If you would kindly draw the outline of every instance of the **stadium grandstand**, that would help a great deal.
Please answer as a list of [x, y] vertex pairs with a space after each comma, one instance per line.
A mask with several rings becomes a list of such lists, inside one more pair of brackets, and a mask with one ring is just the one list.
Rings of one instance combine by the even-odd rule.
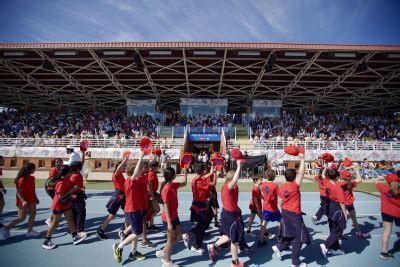
[[165, 150], [173, 162], [178, 160], [181, 147], [186, 144], [196, 154], [206, 151], [230, 149], [237, 146], [252, 156], [267, 155], [268, 160], [283, 159], [276, 167], [278, 172], [279, 165], [295, 164], [289, 155], [283, 156], [282, 148], [290, 144], [301, 144], [312, 152], [307, 154], [309, 167], [321, 151], [331, 151], [339, 158], [350, 157], [356, 161], [386, 161], [393, 169], [400, 157], [400, 131], [398, 114], [400, 105], [400, 46], [378, 45], [348, 45], [261, 43], [169, 42], [115, 42], [111, 43], [0, 43], [0, 105], [4, 111], [0, 114], [0, 153], [5, 156], [5, 169], [17, 169], [29, 158], [44, 170], [50, 168], [55, 157], [66, 158], [65, 149], [67, 145], [79, 146], [79, 140], [90, 140], [94, 170], [108, 171], [126, 149], [138, 149], [139, 139], [145, 135], [151, 137], [155, 145]]

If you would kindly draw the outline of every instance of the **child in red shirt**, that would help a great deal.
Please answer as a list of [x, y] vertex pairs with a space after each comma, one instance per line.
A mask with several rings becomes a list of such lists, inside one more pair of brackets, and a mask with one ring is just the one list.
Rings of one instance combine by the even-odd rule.
[[296, 170], [292, 169], [287, 169], [284, 173], [286, 182], [281, 185], [278, 194], [282, 201], [281, 210], [281, 219], [278, 234], [279, 243], [275, 246], [271, 247], [273, 251], [280, 260], [282, 260], [282, 256], [281, 251], [291, 244], [292, 246], [292, 266], [302, 266], [306, 263], [300, 263], [300, 253], [303, 242], [307, 245], [311, 244], [312, 239], [303, 221], [301, 207], [301, 198], [300, 187], [304, 177], [305, 169], [304, 154], [302, 153], [298, 154], [300, 160], [300, 166], [297, 176], [296, 174]]
[[164, 172], [164, 181], [161, 186], [160, 193], [163, 204], [162, 219], [163, 223], [167, 230], [167, 241], [165, 246], [163, 250], [156, 251], [156, 256], [161, 259], [163, 266], [176, 266], [171, 260], [171, 256], [173, 245], [181, 239], [182, 231], [182, 227], [179, 219], [178, 212], [178, 197], [177, 188], [183, 187], [187, 185], [187, 169], [184, 170], [184, 177], [183, 182], [175, 182], [176, 174], [174, 168], [167, 168]]
[[324, 169], [325, 168], [321, 168], [318, 175], [314, 177], [315, 180], [318, 184], [318, 186], [320, 190], [320, 206], [317, 212], [312, 218], [312, 220], [313, 224], [317, 225], [319, 220], [321, 219], [323, 215], [326, 215], [326, 211], [328, 203], [329, 203], [329, 199], [326, 194], [325, 187], [326, 183], [329, 183], [328, 179], [324, 176], [323, 177]]
[[70, 180], [73, 186], [75, 186], [81, 189], [76, 192], [72, 195], [72, 203], [73, 209], [72, 209], [74, 221], [76, 227], [76, 231], [81, 235], [87, 235], [84, 231], [86, 215], [86, 200], [85, 202], [86, 196], [84, 190], [84, 179], [81, 173], [82, 167], [82, 162], [76, 161], [70, 164], [71, 169], [71, 173]]
[[253, 237], [255, 236], [251, 231], [252, 224], [254, 220], [256, 215], [259, 217], [261, 222], [262, 222], [262, 216], [261, 209], [262, 211], [261, 202], [261, 192], [260, 187], [262, 182], [261, 177], [253, 177], [253, 185], [249, 207], [250, 211], [250, 217], [249, 217], [247, 233], [248, 235]]
[[155, 196], [151, 199], [149, 199], [149, 203], [151, 211], [151, 215], [149, 219], [150, 221], [147, 230], [152, 231], [158, 231], [159, 229], [155, 226], [154, 222], [154, 218], [160, 211], [160, 207], [158, 201], [159, 203], [160, 197], [158, 193], [157, 193], [159, 185], [158, 176], [157, 178], [157, 173], [159, 169], [159, 165], [157, 161], [151, 161], [149, 165], [150, 169], [147, 175], [148, 182], [153, 192], [149, 193], [149, 197], [152, 193]]
[[236, 171], [229, 171], [226, 175], [226, 179], [221, 191], [221, 195], [223, 207], [221, 214], [221, 231], [222, 235], [215, 243], [207, 245], [209, 256], [212, 262], [216, 262], [217, 251], [222, 245], [230, 241], [231, 241], [231, 250], [232, 262], [231, 266], [236, 267], [244, 265], [238, 260], [239, 242], [241, 241], [243, 228], [241, 217], [241, 211], [238, 205], [239, 190], [237, 184], [240, 175], [242, 162], [238, 159]]
[[358, 170], [355, 171], [356, 176], [356, 180], [352, 180], [352, 176], [351, 173], [346, 170], [341, 172], [340, 173], [341, 179], [339, 183], [338, 183], [342, 188], [344, 192], [345, 198], [345, 205], [346, 209], [352, 220], [356, 233], [357, 236], [361, 239], [369, 238], [371, 234], [361, 232], [361, 230], [356, 217], [356, 212], [354, 207], [354, 203], [355, 199], [353, 193], [353, 188], [357, 187], [358, 184], [362, 182], [362, 178]]
[[53, 212], [51, 223], [47, 232], [46, 238], [41, 247], [48, 250], [56, 248], [56, 246], [51, 240], [52, 235], [57, 226], [63, 213], [68, 223], [69, 230], [72, 234], [73, 240], [73, 244], [76, 245], [86, 239], [87, 235], [81, 235], [77, 234], [72, 212], [72, 207], [71, 198], [72, 194], [81, 190], [81, 188], [73, 185], [69, 179], [71, 175], [71, 168], [67, 165], [63, 165], [57, 176], [58, 181], [55, 187], [55, 194], [52, 202], [51, 209]]
[[[103, 222], [101, 226], [97, 229], [96, 234], [100, 240], [104, 240], [108, 238], [104, 232], [109, 224], [115, 217], [117, 213], [120, 208], [124, 211], [125, 201], [125, 196], [124, 189], [125, 179], [123, 174], [126, 170], [127, 162], [129, 157], [125, 157], [122, 162], [117, 163], [112, 176], [112, 180], [114, 185], [115, 191], [114, 193], [108, 202], [106, 206], [109, 214], [108, 215]], [[127, 223], [125, 220], [125, 224], [127, 227]]]
[[[260, 234], [258, 243], [258, 247], [262, 247], [266, 245], [266, 237], [267, 229], [266, 229], [268, 222], [281, 222], [281, 214], [277, 206], [279, 189], [277, 184], [274, 183], [275, 177], [276, 176], [275, 171], [270, 169], [270, 170], [265, 171], [265, 175], [267, 180], [262, 183], [261, 189], [263, 200], [263, 208], [262, 206], [263, 218], [262, 223], [260, 229]], [[267, 234], [269, 240], [275, 238], [275, 234]]]
[[388, 252], [388, 247], [389, 239], [391, 234], [393, 223], [394, 222], [396, 226], [400, 227], [400, 178], [395, 174], [387, 174], [385, 178], [387, 184], [384, 184], [379, 181], [380, 180], [376, 181], [376, 187], [380, 193], [381, 201], [381, 211], [383, 224], [382, 245], [382, 251], [380, 254], [380, 259], [394, 259], [394, 255]]
[[35, 221], [36, 211], [36, 205], [39, 204], [39, 200], [36, 195], [35, 188], [35, 177], [31, 175], [35, 172], [36, 168], [35, 164], [31, 163], [27, 163], [20, 169], [14, 181], [15, 182], [17, 191], [16, 196], [16, 205], [18, 209], [18, 218], [14, 220], [2, 229], [3, 235], [6, 239], [10, 237], [10, 229], [17, 225], [25, 220], [27, 211], [29, 215], [27, 237], [35, 237], [40, 235], [40, 232], [38, 232], [33, 229]]

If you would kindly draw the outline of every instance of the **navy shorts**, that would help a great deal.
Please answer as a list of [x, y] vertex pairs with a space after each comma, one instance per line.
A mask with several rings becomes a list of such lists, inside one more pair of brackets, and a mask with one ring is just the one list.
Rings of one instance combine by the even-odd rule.
[[348, 212], [349, 210], [349, 212], [355, 209], [353, 204], [349, 205], [345, 205], [345, 206]]
[[263, 211], [263, 219], [264, 221], [273, 222], [277, 222], [281, 221], [281, 215], [280, 211], [272, 212], [264, 210]]
[[[174, 232], [175, 231], [177, 226], [181, 224], [180, 219], [179, 221], [179, 217], [176, 218], [176, 219], [171, 222], [173, 227]], [[163, 223], [166, 229], [167, 229], [167, 225], [168, 225], [166, 221], [163, 221]]]
[[221, 213], [221, 230], [222, 234], [227, 235], [230, 239], [232, 243], [238, 243], [241, 239], [243, 231], [243, 227], [241, 218], [240, 213], [235, 213], [227, 211], [224, 208]]
[[131, 227], [132, 227], [132, 232], [136, 235], [138, 235], [142, 234], [143, 230], [143, 213], [140, 209], [139, 211], [131, 212], [126, 212], [125, 215], [126, 219]]
[[53, 214], [57, 214], [56, 215], [65, 213], [67, 211], [73, 209], [71, 208], [67, 208], [69, 209], [59, 210], [53, 210]]
[[107, 211], [110, 213], [108, 214], [116, 215], [118, 211], [121, 207], [122, 210], [124, 210], [125, 202], [125, 195], [120, 193], [121, 192], [115, 191], [112, 196], [106, 205]]
[[382, 219], [384, 222], [388, 222], [393, 223], [394, 221], [396, 226], [400, 226], [400, 217], [395, 217], [385, 213], [381, 213], [382, 217]]

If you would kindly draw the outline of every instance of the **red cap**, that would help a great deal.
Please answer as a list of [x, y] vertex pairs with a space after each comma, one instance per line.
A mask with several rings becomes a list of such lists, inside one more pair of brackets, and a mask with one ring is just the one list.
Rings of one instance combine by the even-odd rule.
[[325, 162], [333, 162], [334, 160], [334, 156], [332, 154], [328, 153], [323, 153], [321, 157]]
[[131, 156], [132, 152], [130, 151], [125, 151], [123, 154], [123, 158], [129, 158]]
[[345, 170], [345, 171], [340, 172], [341, 177], [344, 179], [351, 179], [352, 177], [351, 173]]
[[216, 170], [221, 171], [224, 166], [224, 159], [220, 157], [215, 157], [211, 159], [212, 161], [212, 163]]
[[294, 146], [288, 146], [284, 148], [284, 152], [287, 154], [294, 156], [298, 156], [298, 155], [300, 152], [298, 147]]
[[221, 158], [220, 154], [218, 152], [214, 152], [212, 156], [211, 155], [211, 159], [217, 158]]
[[80, 143], [80, 151], [84, 152], [87, 151], [89, 145], [89, 141], [86, 140], [82, 140]]
[[400, 181], [399, 177], [395, 174], [390, 173], [388, 174], [387, 174], [385, 178], [386, 178], [387, 183], [389, 183], [389, 184], [396, 181], [396, 182], [400, 182]]
[[145, 137], [143, 137], [140, 142], [140, 147], [141, 151], [142, 151], [147, 155], [149, 155], [151, 152], [152, 146], [152, 142], [149, 138]]
[[243, 156], [242, 152], [237, 148], [235, 148], [231, 150], [231, 157], [235, 160], [241, 160], [242, 163], [245, 163], [246, 161]]
[[157, 148], [152, 150], [152, 154], [154, 154], [158, 156], [161, 156], [161, 149]]
[[343, 163], [344, 166], [349, 167], [352, 165], [352, 161], [348, 158], [345, 158], [344, 162]]
[[192, 159], [192, 154], [188, 152], [189, 153], [185, 153], [182, 157], [180, 161], [181, 168], [182, 167], [186, 169], [188, 169], [191, 163]]

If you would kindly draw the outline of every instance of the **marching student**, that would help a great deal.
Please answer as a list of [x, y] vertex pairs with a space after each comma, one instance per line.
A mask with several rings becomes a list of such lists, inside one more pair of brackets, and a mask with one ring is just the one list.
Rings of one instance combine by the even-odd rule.
[[250, 216], [248, 222], [247, 234], [250, 236], [255, 237], [255, 234], [251, 233], [252, 224], [256, 216], [256, 215], [260, 218], [260, 222], [262, 222], [262, 214], [261, 209], [262, 211], [261, 200], [261, 192], [260, 188], [262, 180], [261, 177], [254, 177], [252, 178], [253, 182], [253, 186], [252, 190], [250, 204], [249, 202]]
[[231, 242], [231, 251], [232, 261], [231, 266], [235, 267], [244, 265], [238, 260], [239, 246], [239, 242], [243, 235], [243, 227], [241, 217], [241, 211], [238, 205], [239, 189], [237, 185], [241, 170], [241, 161], [237, 159], [237, 166], [236, 171], [230, 171], [226, 174], [226, 178], [221, 190], [221, 195], [223, 208], [221, 214], [221, 230], [222, 236], [215, 242], [206, 246], [212, 263], [216, 261], [217, 251], [221, 246], [229, 241]]
[[[261, 191], [263, 199], [263, 205], [262, 209], [263, 219], [260, 228], [260, 234], [258, 243], [258, 247], [266, 246], [266, 233], [268, 233], [267, 229], [266, 229], [268, 222], [281, 222], [281, 214], [278, 208], [278, 193], [279, 189], [278, 185], [274, 182], [276, 175], [274, 170], [270, 169], [265, 172], [265, 176], [267, 181], [262, 182]], [[273, 239], [276, 235], [272, 234], [268, 234], [268, 239]]]
[[147, 175], [149, 185], [151, 186], [153, 195], [154, 195], [154, 198], [150, 200], [151, 215], [149, 225], [147, 228], [148, 231], [158, 231], [159, 229], [155, 226], [154, 222], [154, 218], [160, 211], [160, 207], [158, 203], [159, 203], [160, 197], [158, 193], [157, 193], [159, 185], [158, 176], [157, 178], [157, 173], [159, 169], [159, 164], [157, 161], [154, 160], [149, 163], [150, 169]]
[[39, 200], [36, 195], [35, 188], [35, 178], [32, 174], [35, 172], [36, 168], [35, 164], [31, 163], [27, 163], [20, 169], [14, 181], [16, 185], [16, 205], [18, 209], [18, 218], [9, 223], [8, 225], [3, 227], [2, 230], [3, 237], [6, 239], [10, 237], [10, 229], [17, 225], [25, 220], [27, 213], [29, 214], [27, 237], [35, 237], [40, 235], [40, 233], [33, 229], [35, 221], [36, 211], [36, 205], [39, 204]]
[[344, 192], [338, 181], [340, 175], [337, 169], [327, 168], [326, 173], [330, 183], [326, 183], [326, 192], [329, 199], [329, 203], [327, 207], [327, 212], [330, 234], [327, 239], [324, 243], [320, 245], [321, 250], [324, 257], [327, 257], [328, 252], [331, 252], [332, 255], [342, 255], [346, 253], [340, 249], [339, 239], [342, 235], [344, 230], [346, 227], [347, 217], [345, 203], [345, 199]]
[[82, 163], [78, 161], [70, 163], [71, 173], [70, 180], [73, 185], [81, 189], [76, 191], [71, 195], [73, 209], [72, 209], [75, 226], [78, 234], [82, 235], [86, 235], [85, 231], [84, 233], [86, 214], [86, 195], [84, 191], [84, 179], [81, 173], [82, 167]]
[[196, 163], [196, 169], [197, 177], [193, 178], [191, 183], [192, 187], [193, 199], [191, 209], [191, 215], [190, 219], [192, 222], [196, 222], [196, 224], [189, 232], [182, 235], [182, 238], [186, 247], [190, 249], [194, 252], [201, 254], [205, 251], [203, 247], [203, 241], [205, 233], [209, 226], [211, 222], [212, 218], [212, 211], [210, 207], [208, 199], [210, 195], [210, 190], [209, 188], [212, 183], [215, 186], [217, 179], [215, 179], [211, 183], [211, 178], [214, 174], [214, 170], [212, 167], [209, 174], [204, 175], [205, 166], [204, 163]]
[[296, 170], [292, 169], [287, 169], [284, 173], [286, 181], [279, 189], [279, 196], [282, 201], [281, 210], [281, 220], [278, 235], [279, 242], [276, 246], [272, 246], [272, 249], [279, 259], [282, 260], [282, 256], [281, 251], [291, 244], [292, 246], [292, 266], [306, 266], [306, 263], [301, 263], [299, 258], [301, 249], [303, 242], [307, 245], [311, 244], [312, 239], [303, 221], [301, 207], [301, 199], [300, 186], [304, 177], [305, 169], [304, 154], [302, 153], [298, 154], [300, 160], [300, 168], [296, 177]]
[[[137, 245], [139, 236], [143, 233], [143, 224], [144, 226], [143, 218], [148, 207], [147, 184], [147, 177], [143, 175], [142, 166], [142, 161], [145, 154], [142, 152], [136, 165], [131, 165], [128, 170], [129, 177], [125, 180], [124, 190], [126, 198], [124, 213], [129, 224], [129, 226], [126, 230], [123, 240], [119, 243], [113, 244], [113, 252], [115, 261], [119, 263], [122, 261], [122, 255], [123, 247], [131, 243], [132, 245], [132, 250], [128, 258], [139, 260], [145, 260], [146, 256], [137, 251]], [[132, 231], [129, 235], [127, 234], [130, 230]]]
[[117, 213], [120, 208], [124, 211], [125, 201], [126, 201], [125, 197], [124, 188], [125, 183], [124, 172], [125, 174], [128, 158], [129, 157], [124, 157], [123, 161], [116, 164], [112, 177], [113, 182], [115, 191], [110, 199], [106, 205], [108, 213], [109, 213], [104, 220], [101, 226], [97, 229], [96, 234], [99, 239], [104, 240], [108, 238], [105, 231], [110, 222], [115, 218]]
[[61, 217], [63, 213], [68, 223], [69, 230], [72, 234], [73, 244], [76, 245], [86, 239], [87, 235], [83, 234], [81, 235], [77, 234], [72, 211], [72, 204], [71, 197], [75, 192], [79, 192], [82, 188], [73, 185], [69, 178], [70, 178], [71, 174], [71, 167], [67, 165], [63, 165], [57, 176], [58, 181], [55, 187], [55, 194], [51, 205], [51, 209], [53, 213], [51, 221], [45, 240], [41, 246], [45, 249], [54, 249], [56, 246], [51, 240], [53, 232], [58, 225], [58, 223]]
[[[220, 228], [220, 225], [218, 221], [218, 211], [219, 207], [218, 198], [218, 194], [216, 190], [216, 184], [218, 177], [218, 175], [214, 175], [210, 185], [209, 187], [210, 191], [210, 205], [212, 209], [213, 213], [214, 222], [214, 226], [217, 228]], [[216, 180], [214, 184], [214, 179]]]
[[323, 215], [326, 215], [327, 206], [329, 202], [329, 199], [326, 194], [326, 190], [325, 186], [329, 181], [325, 176], [325, 168], [321, 166], [321, 168], [318, 175], [314, 177], [315, 181], [318, 183], [318, 186], [320, 190], [320, 206], [317, 212], [313, 217], [312, 215], [312, 220], [313, 224], [317, 225], [319, 220], [321, 219]]
[[355, 231], [358, 238], [362, 239], [369, 238], [371, 234], [361, 232], [361, 230], [356, 217], [356, 212], [354, 206], [355, 196], [354, 198], [353, 192], [353, 188], [355, 188], [358, 184], [362, 182], [362, 178], [358, 170], [355, 171], [356, 176], [356, 180], [352, 180], [352, 176], [350, 172], [346, 170], [341, 172], [340, 171], [341, 180], [338, 184], [341, 186], [344, 192], [345, 200], [345, 205], [346, 209], [352, 220]]
[[164, 172], [164, 181], [161, 186], [160, 193], [163, 204], [162, 219], [163, 223], [167, 230], [167, 241], [163, 250], [156, 251], [156, 256], [162, 259], [162, 267], [172, 267], [179, 266], [171, 261], [171, 255], [174, 244], [181, 239], [182, 232], [182, 228], [178, 214], [178, 197], [177, 188], [183, 187], [187, 185], [187, 169], [184, 169], [184, 177], [183, 182], [179, 182], [175, 181], [176, 177], [175, 169], [171, 168], [167, 168]]
[[[49, 185], [50, 179], [56, 176], [61, 169], [63, 165], [63, 160], [60, 158], [56, 158], [54, 162], [55, 164], [55, 166], [51, 168], [48, 175], [48, 179], [46, 182], [45, 186], [45, 190], [49, 196], [53, 199], [55, 194], [55, 187]], [[50, 217], [45, 220], [45, 223], [49, 226], [51, 225], [51, 221], [52, 215], [50, 215]]]
[[400, 227], [400, 179], [398, 175], [394, 174], [387, 174], [385, 178], [387, 184], [381, 183], [379, 179], [376, 182], [376, 187], [380, 193], [381, 203], [381, 207], [380, 209], [382, 217], [383, 224], [382, 245], [382, 251], [380, 254], [380, 258], [385, 260], [388, 259], [394, 259], [394, 255], [388, 251], [389, 239], [392, 231], [393, 221], [397, 227]]

